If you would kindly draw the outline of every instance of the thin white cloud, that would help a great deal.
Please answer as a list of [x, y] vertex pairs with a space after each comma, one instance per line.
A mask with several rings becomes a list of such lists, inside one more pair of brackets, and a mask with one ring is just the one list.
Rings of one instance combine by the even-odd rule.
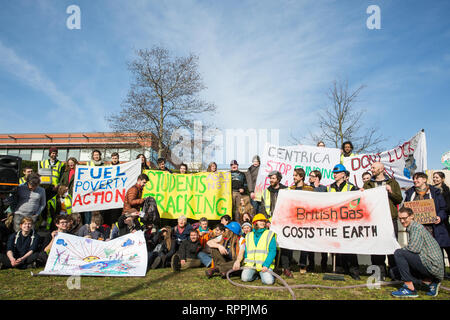
[[49, 111], [45, 115], [49, 121], [56, 121], [60, 124], [59, 128], [71, 128], [67, 125], [72, 125], [77, 122], [77, 127], [81, 129], [83, 128], [83, 121], [86, 116], [72, 99], [57, 88], [56, 84], [35, 66], [26, 60], [22, 58], [12, 49], [6, 46], [0, 41], [0, 68], [8, 72], [35, 90], [44, 94], [57, 106], [57, 111], [52, 108], [44, 109]]

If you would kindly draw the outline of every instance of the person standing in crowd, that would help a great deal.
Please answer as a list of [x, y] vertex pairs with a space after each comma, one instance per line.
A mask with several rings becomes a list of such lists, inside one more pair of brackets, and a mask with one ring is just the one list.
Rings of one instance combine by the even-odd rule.
[[344, 158], [347, 157], [351, 157], [356, 156], [356, 154], [352, 152], [354, 148], [352, 143], [350, 141], [346, 141], [342, 144], [341, 149], [341, 154], [340, 163], [343, 164], [344, 162]]
[[[356, 254], [336, 254], [336, 273], [347, 273], [355, 280], [360, 280], [358, 259]], [[340, 164], [337, 164], [332, 171], [335, 182], [328, 187], [328, 192], [339, 192], [358, 191], [358, 188], [349, 182], [346, 181], [346, 173], [347, 171], [344, 165]]]
[[[52, 184], [54, 188], [55, 187], [60, 183], [60, 180], [64, 171], [64, 164], [60, 161], [57, 159], [58, 155], [58, 149], [55, 147], [50, 147], [49, 150], [49, 159], [38, 162], [38, 168], [41, 169], [50, 169], [51, 171], [51, 186]], [[56, 192], [56, 189], [54, 189], [53, 192]]]
[[100, 151], [98, 150], [93, 150], [91, 154], [91, 160], [88, 165], [89, 166], [104, 166], [104, 162], [102, 160], [102, 155]]
[[134, 209], [135, 209], [139, 212], [142, 208], [145, 199], [142, 198], [143, 189], [145, 185], [149, 180], [148, 176], [144, 174], [140, 174], [137, 179], [137, 183], [133, 186], [126, 192], [124, 201], [123, 212], [128, 211], [133, 208]]
[[429, 231], [432, 236], [434, 237], [441, 248], [446, 251], [448, 256], [450, 253], [450, 237], [445, 222], [448, 218], [447, 211], [446, 213], [447, 207], [444, 198], [439, 189], [431, 185], [427, 184], [428, 176], [422, 172], [416, 172], [413, 176], [413, 180], [414, 186], [409, 189], [405, 192], [405, 202], [429, 199], [433, 199], [435, 205], [436, 215], [436, 219], [434, 224], [424, 224], [425, 229]]
[[183, 163], [181, 164], [180, 165], [180, 174], [187, 174], [188, 172], [188, 168], [187, 164]]
[[211, 162], [208, 164], [207, 171], [207, 172], [211, 172], [216, 173], [217, 171], [217, 164], [215, 162]]
[[401, 207], [397, 216], [408, 234], [408, 243], [406, 247], [395, 250], [394, 255], [397, 267], [393, 269], [393, 279], [401, 279], [404, 283], [400, 289], [391, 293], [395, 297], [417, 297], [418, 295], [413, 283], [421, 280], [428, 288], [427, 296], [437, 296], [440, 285], [444, 277], [444, 267], [442, 251], [440, 246], [430, 233], [420, 224], [414, 221], [414, 215], [413, 210], [409, 208]]
[[78, 164], [77, 158], [71, 157], [67, 160], [67, 166], [66, 164], [65, 169], [62, 175], [60, 184], [67, 187], [70, 195], [73, 196], [73, 190], [75, 174], [76, 167]]
[[140, 154], [138, 155], [137, 155], [136, 159], [140, 158], [141, 160], [141, 172], [143, 172], [143, 170], [150, 170], [150, 168], [147, 163], [147, 160], [144, 154]]
[[169, 173], [173, 173], [170, 169], [166, 167], [166, 160], [163, 158], [158, 158], [157, 162], [158, 168], [159, 170], [164, 171], [168, 171]]
[[232, 211], [234, 215], [234, 221], [240, 222], [240, 214], [239, 209], [241, 198], [246, 197], [248, 193], [247, 184], [247, 180], [245, 174], [238, 170], [238, 163], [236, 160], [232, 160], [230, 164], [231, 171], [232, 193]]
[[68, 215], [72, 214], [72, 199], [70, 195], [66, 186], [60, 185], [59, 184], [57, 194], [51, 199], [47, 201], [48, 215], [47, 213], [46, 231], [53, 231], [55, 227], [53, 224], [56, 216], [61, 214]]
[[7, 250], [6, 254], [0, 254], [0, 269], [13, 268], [23, 269], [30, 268], [34, 268], [45, 265], [47, 256], [42, 252], [38, 252], [38, 248], [40, 237], [38, 233], [33, 230], [33, 220], [29, 217], [24, 217], [20, 222], [20, 230], [10, 235], [7, 244]]
[[[282, 174], [278, 171], [271, 171], [268, 176], [270, 180], [270, 186], [264, 190], [262, 199], [261, 203], [261, 207], [266, 211], [262, 212], [265, 213], [266, 217], [272, 217], [275, 208], [279, 190], [287, 188], [287, 186], [281, 184]], [[293, 275], [290, 266], [292, 259], [293, 251], [289, 249], [281, 248], [280, 255], [281, 264], [283, 271], [283, 275], [292, 279]]]
[[120, 163], [119, 157], [119, 153], [117, 152], [113, 152], [111, 155], [111, 163], [109, 164], [114, 165], [119, 165]]
[[[288, 188], [291, 190], [314, 191], [314, 187], [306, 185], [304, 181], [306, 174], [303, 168], [295, 168], [293, 173], [294, 185]], [[310, 272], [314, 271], [315, 266], [314, 261], [314, 252], [308, 252], [302, 250], [300, 253], [299, 266], [300, 264], [300, 273], [303, 274], [308, 271]], [[309, 263], [307, 268], [307, 259]], [[282, 249], [283, 251], [287, 249]], [[281, 260], [283, 257], [281, 255]], [[283, 260], [282, 263], [283, 265]]]
[[24, 217], [31, 217], [34, 225], [46, 206], [46, 199], [45, 190], [40, 185], [40, 176], [36, 173], [32, 173], [27, 178], [26, 184], [18, 185], [17, 191], [13, 197], [13, 202], [11, 206], [11, 210], [14, 214], [14, 229], [17, 233], [20, 229], [20, 223]]
[[325, 147], [325, 143], [323, 141], [319, 141], [317, 144], [317, 147]]
[[368, 183], [371, 179], [372, 177], [372, 174], [368, 171], [367, 171], [362, 174], [362, 178], [363, 186], [367, 181]]
[[[122, 213], [122, 208], [117, 208], [113, 209], [103, 210], [102, 214], [103, 218], [105, 224], [111, 227], [112, 227], [114, 223], [118, 221], [118, 219]], [[119, 165], [120, 165], [119, 153], [114, 151], [111, 155], [111, 161], [110, 165], [114, 166]]]
[[[449, 187], [445, 184], [445, 175], [443, 172], [439, 171], [438, 172], [434, 172], [433, 177], [433, 181], [434, 187], [435, 187], [440, 190], [442, 195], [443, 195], [445, 202], [447, 206], [447, 210], [446, 211], [448, 217], [450, 214], [450, 191]], [[447, 217], [444, 222], [448, 232], [450, 233], [450, 229], [449, 220]], [[450, 265], [450, 255], [448, 251], [447, 252], [447, 258]], [[446, 279], [450, 278], [450, 276], [446, 273], [445, 277]]]
[[259, 207], [261, 204], [261, 202], [256, 200], [255, 193], [256, 182], [260, 166], [260, 157], [257, 155], [255, 155], [252, 160], [252, 164], [245, 173], [246, 179], [248, 185], [248, 189], [250, 193], [250, 202], [253, 207], [254, 207], [256, 213], [257, 212], [259, 211]]
[[[314, 188], [314, 192], [326, 192], [328, 191], [327, 187], [321, 184], [320, 183], [322, 176], [321, 172], [318, 170], [314, 170], [310, 172], [309, 177], [309, 185]], [[321, 256], [321, 270], [323, 273], [327, 272], [328, 253], [322, 251]], [[311, 261], [312, 260], [314, 259], [314, 255], [310, 256]], [[314, 261], [311, 265], [315, 265]]]
[[314, 170], [310, 172], [309, 177], [309, 185], [313, 187], [315, 192], [327, 192], [327, 187], [321, 184], [320, 183], [322, 176], [321, 172], [318, 170]]
[[[234, 221], [225, 226], [226, 230], [223, 235], [212, 240], [208, 241], [208, 245], [211, 249], [212, 260], [213, 258], [215, 267], [207, 269], [205, 272], [208, 278], [211, 278], [215, 273], [219, 273], [224, 278], [226, 277], [226, 273], [233, 268], [233, 266], [236, 262], [240, 252], [245, 250], [245, 240], [240, 236], [241, 232], [241, 226], [236, 222]], [[240, 262], [242, 259], [238, 262], [240, 268]]]
[[[384, 173], [385, 169], [383, 164], [380, 162], [374, 162], [371, 166], [372, 175], [370, 180], [365, 183], [362, 190], [383, 186], [385, 186], [388, 193], [389, 206], [395, 235], [398, 241], [398, 211], [397, 206], [401, 204], [403, 200], [400, 187], [397, 181], [393, 178], [387, 177]], [[386, 257], [385, 255], [371, 255], [371, 259], [372, 265], [376, 265], [380, 267], [381, 272], [380, 273], [381, 280], [384, 281], [386, 274], [388, 274], [385, 263]], [[389, 268], [395, 267], [395, 260], [393, 255], [388, 255]]]
[[262, 283], [268, 285], [272, 285], [275, 280], [274, 276], [269, 272], [270, 269], [273, 273], [275, 266], [275, 259], [277, 250], [276, 243], [276, 236], [274, 232], [266, 229], [267, 218], [262, 214], [256, 214], [252, 222], [254, 226], [254, 230], [245, 236], [245, 250], [241, 251], [236, 261], [233, 265], [233, 270], [239, 270], [242, 259], [244, 262], [244, 268], [241, 275], [241, 280], [245, 282], [255, 281], [258, 272], [262, 282]]
[[23, 168], [23, 178], [22, 176], [19, 180], [19, 184], [23, 184], [26, 183], [26, 179], [32, 172], [33, 174], [33, 168], [29, 166], [27, 166]]

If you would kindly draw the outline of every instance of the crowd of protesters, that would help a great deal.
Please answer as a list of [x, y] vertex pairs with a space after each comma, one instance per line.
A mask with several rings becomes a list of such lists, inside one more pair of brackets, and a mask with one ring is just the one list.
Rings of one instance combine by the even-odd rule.
[[[424, 172], [416, 172], [413, 177], [414, 186], [407, 190], [404, 197], [397, 181], [386, 175], [383, 163], [372, 162], [371, 169], [362, 175], [364, 185], [360, 188], [349, 182], [349, 173], [343, 164], [344, 158], [354, 156], [352, 143], [348, 141], [342, 144], [341, 161], [333, 167], [333, 183], [327, 187], [321, 184], [322, 173], [318, 170], [307, 173], [301, 168], [296, 168], [293, 173], [294, 185], [288, 186], [282, 185], [282, 173], [274, 170], [268, 174], [270, 185], [258, 200], [255, 191], [256, 181], [260, 165], [260, 158], [255, 156], [250, 167], [244, 172], [240, 171], [238, 162], [234, 160], [230, 163], [232, 198], [232, 214], [223, 216], [220, 221], [209, 222], [205, 216], [191, 225], [185, 216], [180, 216], [175, 226], [161, 226], [159, 219], [150, 221], [142, 218], [141, 212], [147, 198], [142, 198], [143, 188], [150, 178], [145, 174], [139, 175], [135, 185], [128, 190], [125, 196], [123, 208], [93, 212], [76, 213], [71, 210], [75, 169], [78, 164], [77, 158], [69, 158], [65, 164], [57, 159], [58, 150], [52, 146], [49, 151], [49, 159], [39, 162], [39, 168], [49, 169], [51, 173], [51, 185], [40, 186], [40, 176], [29, 167], [25, 167], [17, 191], [9, 195], [0, 193], [0, 210], [2, 220], [0, 224], [0, 269], [11, 268], [32, 268], [44, 266], [56, 235], [60, 232], [98, 240], [108, 241], [135, 231], [143, 231], [147, 242], [148, 258], [148, 269], [171, 268], [175, 272], [181, 272], [189, 268], [204, 267], [207, 279], [216, 276], [225, 277], [230, 270], [238, 271], [242, 268], [241, 281], [251, 281], [260, 278], [263, 284], [272, 284], [275, 280], [273, 273], [278, 267], [282, 275], [288, 278], [293, 278], [293, 266], [298, 265], [301, 274], [316, 272], [314, 252], [300, 251], [298, 261], [294, 261], [294, 250], [277, 247], [276, 234], [270, 230], [270, 224], [280, 189], [299, 190], [314, 192], [349, 192], [385, 186], [388, 194], [390, 212], [395, 234], [398, 240], [398, 221], [402, 224], [409, 236], [408, 246], [397, 250], [391, 255], [371, 255], [371, 263], [380, 267], [381, 281], [387, 277], [403, 281], [404, 285], [391, 295], [398, 297], [415, 297], [418, 293], [413, 285], [422, 282], [428, 287], [427, 295], [436, 296], [445, 274], [444, 251], [449, 255], [450, 251], [449, 221], [450, 205], [450, 191], [443, 172], [434, 172], [432, 185], [427, 183], [428, 177]], [[414, 221], [414, 214], [412, 210], [403, 206], [403, 202], [433, 199], [437, 216], [433, 224], [420, 224]], [[360, 280], [360, 270], [357, 254], [335, 254], [335, 272], [349, 275], [356, 280]], [[93, 150], [88, 166], [105, 166], [101, 152]], [[321, 252], [320, 271], [327, 273], [329, 254]], [[173, 173], [165, 164], [165, 160], [161, 157], [157, 162], [157, 169]], [[142, 171], [150, 169], [145, 156], [140, 153]], [[214, 161], [208, 165], [207, 172], [218, 172], [218, 165]], [[110, 165], [120, 164], [118, 153], [112, 153]], [[180, 164], [180, 174], [188, 173], [187, 164]], [[320, 141], [317, 147], [325, 147], [324, 143]], [[151, 210], [158, 211], [154, 203]]]

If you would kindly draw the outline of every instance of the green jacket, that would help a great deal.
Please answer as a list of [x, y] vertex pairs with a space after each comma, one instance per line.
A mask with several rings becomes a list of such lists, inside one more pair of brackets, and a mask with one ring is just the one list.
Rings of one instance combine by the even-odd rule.
[[[403, 200], [403, 199], [400, 187], [398, 183], [395, 179], [389, 178], [385, 178], [385, 180], [381, 181], [381, 185], [389, 185], [391, 188], [392, 192], [390, 194], [388, 191], [388, 196], [391, 215], [392, 219], [397, 219], [398, 217], [398, 210], [397, 206], [401, 204]], [[378, 185], [377, 181], [376, 181], [372, 179], [371, 180], [365, 183], [363, 187], [365, 189], [369, 189], [377, 187]]]

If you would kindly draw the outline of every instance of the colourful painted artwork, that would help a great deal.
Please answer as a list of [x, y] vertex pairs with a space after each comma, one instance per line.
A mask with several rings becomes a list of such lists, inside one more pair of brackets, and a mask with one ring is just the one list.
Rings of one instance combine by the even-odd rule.
[[69, 276], [73, 275], [90, 276], [145, 276], [147, 267], [147, 253], [146, 244], [143, 232], [139, 231], [134, 233], [123, 236], [110, 241], [99, 241], [62, 233], [58, 234], [51, 249], [44, 271], [38, 273], [41, 275], [65, 275]]

